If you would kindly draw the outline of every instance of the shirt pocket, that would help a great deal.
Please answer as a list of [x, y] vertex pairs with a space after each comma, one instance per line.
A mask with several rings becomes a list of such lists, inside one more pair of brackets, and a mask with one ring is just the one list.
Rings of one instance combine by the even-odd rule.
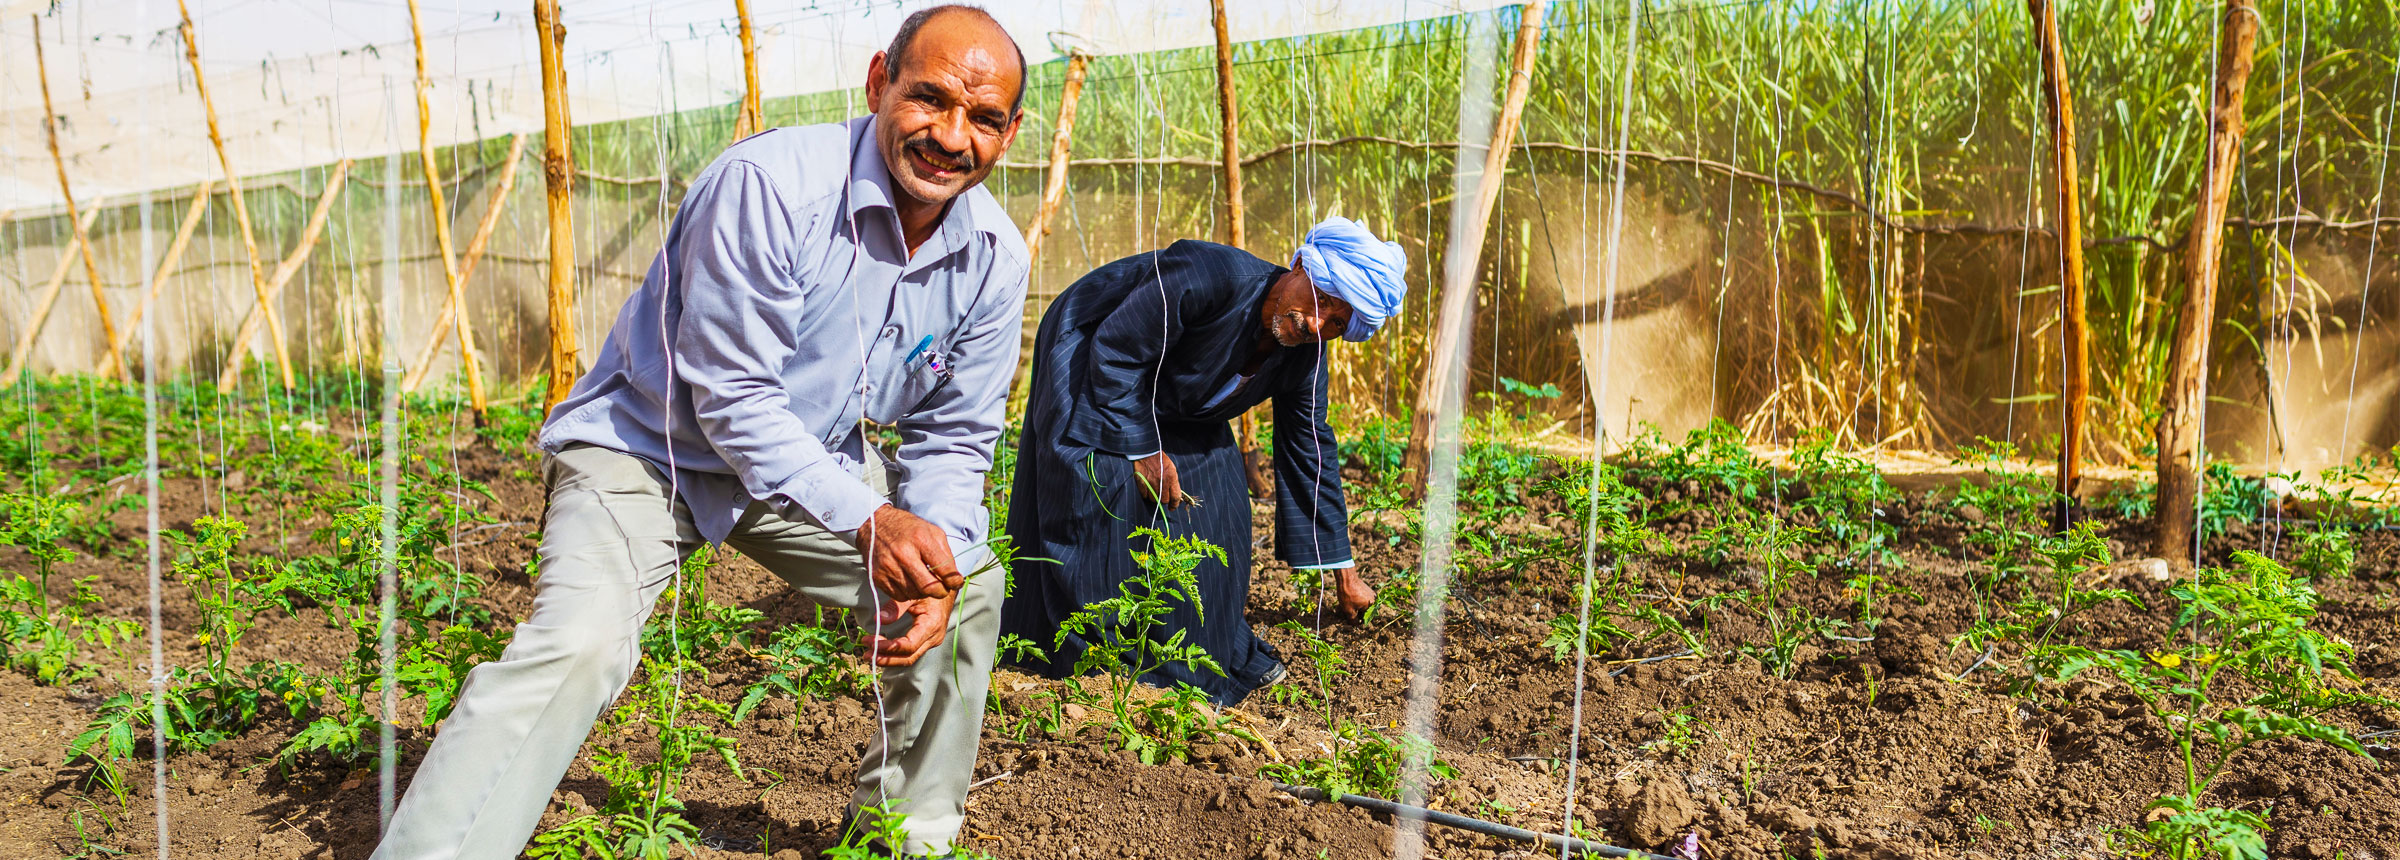
[[875, 423], [887, 425], [896, 424], [929, 407], [954, 383], [947, 342], [934, 341], [911, 359], [908, 351], [896, 352], [888, 368], [875, 383], [876, 387], [868, 398], [867, 418]]

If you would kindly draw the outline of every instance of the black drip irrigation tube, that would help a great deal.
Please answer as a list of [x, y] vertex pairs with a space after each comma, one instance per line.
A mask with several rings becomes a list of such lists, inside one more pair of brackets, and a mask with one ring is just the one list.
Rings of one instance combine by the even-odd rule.
[[1672, 857], [1602, 844], [1556, 834], [1540, 832], [1355, 794], [1333, 795], [1319, 788], [1272, 782], [1278, 790], [1300, 799], [1315, 802], [1336, 802], [1398, 817], [1417, 817], [1432, 823], [1518, 841], [1538, 843], [1554, 849], [1563, 848], [1582, 855], [1635, 860], [1677, 860]]

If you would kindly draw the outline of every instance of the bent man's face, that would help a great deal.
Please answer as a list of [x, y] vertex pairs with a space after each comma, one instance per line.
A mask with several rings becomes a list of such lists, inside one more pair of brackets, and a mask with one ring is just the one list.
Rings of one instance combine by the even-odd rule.
[[919, 203], [939, 206], [983, 181], [1012, 142], [1019, 124], [1011, 109], [1020, 82], [1012, 48], [965, 30], [928, 25], [913, 45], [897, 79], [890, 79], [891, 58], [879, 53], [871, 63], [867, 97], [877, 116], [877, 142], [898, 191]]

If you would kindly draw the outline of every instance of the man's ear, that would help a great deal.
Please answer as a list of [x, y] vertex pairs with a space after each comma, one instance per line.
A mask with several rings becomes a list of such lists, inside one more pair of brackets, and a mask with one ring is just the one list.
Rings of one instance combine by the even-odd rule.
[[1012, 145], [1020, 130], [1024, 111], [1019, 110], [1016, 114], [1012, 115], [1007, 129], [1004, 134], [1000, 150], [1005, 153]]
[[888, 89], [888, 61], [887, 52], [877, 51], [870, 60], [865, 90], [866, 100], [870, 113], [880, 113], [883, 93]]

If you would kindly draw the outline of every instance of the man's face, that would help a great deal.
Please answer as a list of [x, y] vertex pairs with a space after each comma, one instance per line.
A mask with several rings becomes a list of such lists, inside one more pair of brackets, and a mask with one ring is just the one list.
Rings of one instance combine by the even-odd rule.
[[926, 21], [894, 78], [891, 58], [880, 52], [871, 60], [867, 90], [869, 106], [877, 114], [877, 144], [899, 192], [916, 203], [938, 207], [978, 184], [989, 174], [1018, 131], [1019, 117], [1010, 110], [1020, 87], [1018, 59], [1003, 34], [985, 23], [961, 14]]
[[1290, 348], [1340, 337], [1347, 329], [1353, 309], [1345, 302], [1316, 288], [1303, 271], [1296, 268], [1277, 281], [1270, 289], [1262, 309], [1262, 324], [1279, 345]]

